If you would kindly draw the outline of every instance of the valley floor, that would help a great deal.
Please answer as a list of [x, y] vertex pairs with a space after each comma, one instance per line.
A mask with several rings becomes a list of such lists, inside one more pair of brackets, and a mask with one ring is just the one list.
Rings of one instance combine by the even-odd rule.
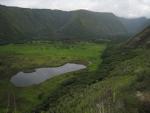
[[[68, 44], [70, 43], [58, 42], [31, 42], [33, 43], [19, 44], [12, 44], [1, 46], [0, 47], [0, 74], [1, 72], [0, 79], [0, 112], [3, 113], [13, 112], [16, 113], [27, 113], [36, 108], [39, 104], [44, 102], [47, 98], [50, 95], [58, 89], [64, 85], [67, 84], [68, 80], [82, 76], [82, 72], [86, 77], [86, 73], [92, 73], [88, 76], [90, 76], [90, 78], [97, 69], [102, 60], [100, 57], [104, 50], [106, 46], [107, 45], [102, 43], [84, 42], [79, 42]], [[32, 87], [21, 88], [13, 86], [10, 82], [10, 78], [15, 74], [20, 71], [25, 71], [41, 67], [46, 67], [59, 66], [64, 64], [68, 62], [78, 63], [82, 64], [87, 65], [88, 68], [82, 71], [70, 73], [58, 76], [51, 79], [39, 85], [31, 86]], [[80, 90], [80, 86], [78, 89]]]
[[[12, 44], [8, 45], [0, 46], [0, 74], [1, 72], [0, 81], [0, 102], [3, 104], [0, 104], [0, 113], [7, 113], [11, 112], [16, 113], [150, 113], [149, 105], [150, 105], [150, 61], [150, 52], [149, 48], [142, 47], [132, 48], [126, 48], [120, 45], [116, 46], [108, 45], [104, 43], [84, 42], [69, 43], [57, 42], [48, 42], [44, 43], [38, 42], [31, 42], [33, 43], [19, 44]], [[83, 64], [87, 66], [87, 69], [58, 76], [48, 80], [42, 84], [24, 88], [14, 87], [9, 81], [11, 77], [15, 74], [20, 71], [25, 71], [40, 67], [46, 67], [57, 66], [65, 64], [66, 62], [70, 62]]]

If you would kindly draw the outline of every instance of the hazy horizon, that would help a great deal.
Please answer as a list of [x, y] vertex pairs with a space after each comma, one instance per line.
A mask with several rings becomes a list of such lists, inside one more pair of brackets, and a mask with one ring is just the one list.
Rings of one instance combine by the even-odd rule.
[[[108, 1], [102, 0], [82, 0], [84, 1], [74, 0], [71, 1], [67, 0], [31, 0], [33, 1], [29, 0], [0, 0], [0, 4], [3, 5], [9, 6], [13, 6], [25, 8], [42, 9], [51, 9], [67, 11], [80, 10], [80, 9], [85, 10], [93, 11], [98, 12], [106, 12], [115, 14], [116, 16], [130, 18], [145, 17], [150, 18], [150, 1], [148, 0], [128, 0], [124, 1], [116, 0], [106, 0]], [[47, 2], [44, 2], [45, 1]]]

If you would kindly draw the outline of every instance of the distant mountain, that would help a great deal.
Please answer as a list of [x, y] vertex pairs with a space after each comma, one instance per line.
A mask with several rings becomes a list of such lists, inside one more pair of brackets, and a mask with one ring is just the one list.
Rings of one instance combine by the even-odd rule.
[[0, 41], [15, 41], [22, 40], [20, 41], [27, 40], [41, 40], [62, 39], [101, 39], [105, 38], [107, 39], [121, 36], [127, 34], [126, 30], [124, 26], [114, 14], [110, 13], [105, 13], [93, 12], [85, 10], [69, 11], [71, 12], [57, 10], [41, 9], [28, 9], [26, 8], [8, 7], [0, 5]]
[[119, 18], [122, 23], [126, 28], [128, 32], [130, 35], [134, 35], [138, 33], [139, 32], [140, 32], [144, 29], [149, 25], [150, 25], [150, 20], [144, 17], [139, 17], [141, 18], [130, 18], [132, 19], [128, 18]]
[[150, 47], [150, 26], [148, 26], [148, 27], [143, 30], [143, 31], [139, 33], [134, 37], [127, 42], [127, 46], [130, 47], [146, 47], [144, 46]]

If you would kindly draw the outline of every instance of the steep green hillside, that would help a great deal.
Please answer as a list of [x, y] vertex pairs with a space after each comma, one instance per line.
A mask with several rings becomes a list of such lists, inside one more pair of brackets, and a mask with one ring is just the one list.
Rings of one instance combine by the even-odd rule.
[[126, 46], [131, 47], [135, 47], [133, 48], [138, 47], [150, 47], [150, 26], [146, 28], [141, 32], [139, 33], [134, 37], [129, 40], [128, 41], [126, 44]]
[[123, 24], [122, 26], [121, 23], [117, 18], [116, 16], [111, 13], [105, 13], [91, 12], [84, 10], [77, 10], [79, 11], [74, 11], [72, 12], [73, 16], [71, 21], [67, 23], [65, 27], [62, 30], [62, 31], [65, 35], [66, 36], [77, 38], [98, 38], [96, 39], [102, 38], [111, 39], [112, 37], [115, 38], [115, 36], [121, 36], [125, 33], [126, 29], [125, 31]]
[[13, 7], [0, 6], [0, 36], [1, 42], [4, 41], [14, 41], [12, 42], [19, 41], [32, 40], [32, 39], [36, 40], [38, 39], [42, 40], [47, 39], [45, 40], [56, 39], [73, 39], [71, 38], [79, 39], [83, 38], [84, 39], [93, 39], [98, 38], [96, 39], [108, 38], [112, 37], [111, 38], [124, 35], [126, 34], [126, 31], [124, 27], [121, 22], [120, 22], [116, 16], [110, 13], [104, 13], [92, 12], [84, 10], [73, 11], [67, 12], [58, 10], [38, 9], [29, 9]]
[[103, 64], [102, 69], [100, 72], [104, 73], [102, 78], [109, 77], [107, 78], [122, 77], [120, 78], [127, 77], [128, 81], [126, 85], [119, 90], [118, 89], [119, 94], [117, 98], [120, 102], [119, 103], [120, 105], [117, 104], [115, 107], [121, 112], [118, 113], [149, 113], [150, 111], [150, 87], [149, 89], [150, 83], [150, 50], [149, 46], [150, 36], [150, 27], [147, 27], [146, 29], [132, 38], [126, 43], [122, 44], [117, 47], [113, 46], [109, 47], [105, 52], [103, 56], [104, 61]]
[[142, 17], [138, 17], [140, 18], [119, 18], [119, 19], [125, 27], [130, 35], [132, 35], [132, 36], [138, 33], [139, 32], [140, 32], [148, 26], [150, 25], [150, 22], [148, 18]]
[[[74, 39], [111, 39], [115, 37], [118, 38], [126, 32], [126, 31], [116, 16], [110, 13], [99, 13], [82, 10], [66, 12], [65, 11], [41, 9], [29, 9], [10, 7], [0, 6], [0, 43], [10, 42], [29, 41], [31, 42], [20, 44], [11, 44], [0, 46], [0, 79], [0, 112], [5, 113], [150, 113], [150, 27], [148, 27], [134, 37], [122, 44], [117, 45], [109, 44], [106, 49], [106, 43], [79, 41], [70, 41], [67, 44], [68, 39]], [[41, 67], [58, 66], [67, 62], [71, 62], [83, 64], [87, 66], [87, 69], [58, 76], [48, 80], [41, 84], [23, 88], [15, 87], [10, 81], [11, 77], [18, 72], [23, 71], [29, 71], [33, 69]], [[30, 41], [33, 40], [50, 40], [54, 39], [66, 39], [67, 41], [62, 42], [58, 41]]]
[[[141, 41], [144, 46], [138, 46], [133, 42], [141, 35], [137, 35], [137, 37], [131, 40], [130, 39], [130, 43], [135, 44], [134, 48], [132, 48], [126, 43], [117, 46], [111, 45], [107, 48], [102, 56], [103, 61], [99, 68], [95, 74], [93, 74], [93, 77], [89, 77], [89, 73], [83, 73], [80, 76], [69, 79], [62, 83], [62, 86], [57, 89], [51, 94], [43, 102], [33, 109], [32, 113], [85, 113], [142, 113], [149, 113], [150, 111], [150, 70], [150, 48], [145, 46], [145, 40], [141, 40]], [[144, 32], [140, 33], [148, 41], [150, 38], [148, 33], [150, 32], [148, 27]]]

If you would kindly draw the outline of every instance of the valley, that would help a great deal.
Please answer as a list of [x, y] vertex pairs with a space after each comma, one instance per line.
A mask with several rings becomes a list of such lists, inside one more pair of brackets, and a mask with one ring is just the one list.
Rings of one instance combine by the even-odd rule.
[[121, 17], [110, 12], [96, 12], [82, 9], [67, 11], [51, 9], [45, 9], [25, 8], [0, 5], [0, 113], [150, 113], [150, 33], [150, 18], [142, 17], [131, 18]]
[[[0, 105], [0, 112], [14, 112], [14, 102], [11, 102], [11, 104], [7, 109], [8, 103], [8, 102], [12, 100], [12, 94], [15, 96], [16, 110], [17, 113], [24, 113], [28, 112], [35, 106], [42, 101], [55, 90], [59, 87], [66, 81], [72, 78], [79, 76], [81, 76], [81, 73], [85, 73], [83, 74], [90, 72], [89, 77], [97, 70], [98, 66], [102, 61], [100, 57], [106, 47], [106, 44], [104, 43], [82, 42], [67, 44], [62, 42], [31, 42], [33, 43], [19, 44], [12, 44], [1, 46], [0, 47], [0, 64], [1, 62], [0, 68], [0, 72], [4, 74], [1, 75], [0, 90], [1, 93], [0, 100], [3, 104]], [[38, 85], [34, 85], [29, 87], [22, 88], [16, 87], [12, 84], [11, 85], [10, 79], [13, 75], [20, 71], [27, 71], [35, 68], [59, 66], [69, 62], [80, 64], [78, 63], [83, 64], [87, 66], [87, 69], [79, 71], [80, 72], [74, 72], [58, 76], [46, 81], [46, 82], [42, 83]]]

